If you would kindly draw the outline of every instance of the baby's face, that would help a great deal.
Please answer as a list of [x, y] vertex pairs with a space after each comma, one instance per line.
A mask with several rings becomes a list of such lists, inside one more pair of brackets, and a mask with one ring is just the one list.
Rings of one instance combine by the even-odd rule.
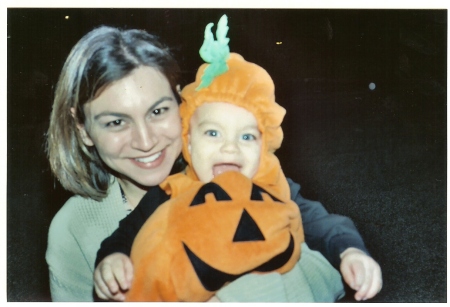
[[197, 109], [190, 120], [189, 151], [191, 156], [192, 166], [201, 182], [209, 182], [216, 176], [227, 171], [237, 171], [250, 178], [254, 176], [258, 170], [261, 151], [261, 134], [258, 128], [256, 119], [252, 113], [243, 108], [228, 103], [220, 102], [213, 102], [204, 104]]

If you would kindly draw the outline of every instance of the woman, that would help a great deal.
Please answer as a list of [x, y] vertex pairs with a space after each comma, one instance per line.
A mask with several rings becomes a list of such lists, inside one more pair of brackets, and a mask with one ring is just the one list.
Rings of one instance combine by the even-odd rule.
[[[184, 166], [180, 159], [181, 145], [181, 129], [178, 107], [179, 100], [176, 80], [178, 66], [166, 47], [153, 36], [141, 30], [121, 30], [108, 27], [100, 27], [87, 34], [73, 48], [63, 68], [57, 85], [48, 135], [47, 151], [52, 170], [64, 188], [76, 194], [67, 201], [54, 218], [50, 227], [46, 259], [49, 266], [52, 301], [93, 301], [93, 273], [96, 254], [101, 242], [117, 228], [119, 223], [139, 202], [149, 187], [160, 184], [170, 173], [181, 171]], [[356, 247], [365, 252], [364, 245], [352, 222], [346, 218], [328, 214], [319, 203], [307, 201], [300, 197], [298, 185], [289, 180], [292, 197], [299, 205], [302, 213], [307, 243], [319, 250], [338, 268], [341, 254], [347, 247]], [[251, 273], [223, 288], [220, 299], [233, 301], [252, 300], [282, 300], [274, 295], [285, 289], [292, 289], [298, 286], [292, 275], [281, 276], [257, 276]], [[306, 276], [305, 285], [316, 288], [318, 269], [322, 272], [319, 284], [321, 298], [314, 292], [310, 299], [317, 301], [333, 301], [342, 295], [343, 288], [340, 276], [318, 252], [311, 252], [309, 257], [302, 257], [299, 270]], [[278, 278], [280, 288], [264, 289], [264, 278]], [[316, 236], [317, 225], [339, 225], [336, 235], [325, 229]], [[353, 239], [336, 246], [334, 238], [343, 234]], [[114, 299], [123, 294], [119, 291]]]
[[[181, 152], [181, 126], [178, 111], [178, 95], [176, 91], [177, 64], [166, 47], [159, 43], [155, 37], [143, 31], [135, 30], [121, 31], [113, 28], [101, 27], [87, 34], [72, 50], [64, 66], [57, 86], [48, 135], [48, 155], [52, 170], [64, 188], [75, 194], [56, 215], [51, 225], [46, 259], [49, 265], [52, 300], [57, 301], [92, 301], [94, 260], [101, 241], [117, 228], [119, 220], [125, 217], [130, 210], [134, 208], [145, 193], [147, 187], [159, 184], [168, 176]], [[116, 92], [104, 91], [110, 84], [118, 84]]]

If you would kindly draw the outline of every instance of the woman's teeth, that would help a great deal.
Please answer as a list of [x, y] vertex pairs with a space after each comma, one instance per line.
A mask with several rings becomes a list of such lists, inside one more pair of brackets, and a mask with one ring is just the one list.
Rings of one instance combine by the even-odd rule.
[[160, 157], [162, 153], [163, 152], [159, 152], [151, 156], [143, 158], [136, 158], [135, 160], [142, 163], [149, 163], [154, 161]]

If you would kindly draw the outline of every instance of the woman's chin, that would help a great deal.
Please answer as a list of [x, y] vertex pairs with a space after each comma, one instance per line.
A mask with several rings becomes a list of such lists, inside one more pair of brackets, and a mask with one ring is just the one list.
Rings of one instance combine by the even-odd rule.
[[153, 173], [146, 176], [142, 176], [136, 177], [135, 178], [131, 177], [132, 180], [139, 186], [145, 188], [147, 188], [161, 184], [169, 175], [170, 171], [170, 169], [166, 169], [168, 170], [161, 170], [157, 172], [151, 172]]

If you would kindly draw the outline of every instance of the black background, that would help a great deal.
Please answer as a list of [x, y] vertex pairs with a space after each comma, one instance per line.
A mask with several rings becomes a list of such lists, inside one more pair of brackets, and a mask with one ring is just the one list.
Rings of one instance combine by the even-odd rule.
[[[321, 202], [331, 212], [350, 216], [358, 227], [372, 255], [382, 266], [384, 281], [383, 290], [372, 302], [447, 302], [446, 172], [447, 164], [446, 106], [447, 86], [447, 10], [383, 10], [211, 9], [77, 9], [55, 8], [40, 9], [10, 8], [7, 14], [7, 301], [49, 301], [48, 273], [45, 258], [47, 234], [51, 219], [70, 194], [64, 191], [50, 173], [44, 150], [44, 139], [49, 120], [54, 88], [63, 63], [71, 48], [82, 36], [94, 27], [104, 24], [126, 28], [141, 28], [158, 35], [172, 48], [183, 70], [181, 85], [193, 80], [197, 68], [202, 62], [198, 54], [206, 23], [218, 21], [225, 12], [229, 19], [230, 50], [266, 68], [275, 81], [277, 101], [288, 110], [283, 124], [285, 139], [278, 154], [286, 174], [302, 185], [302, 195]], [[373, 91], [368, 88], [371, 81], [377, 86]], [[350, 294], [343, 301], [352, 301]]]

